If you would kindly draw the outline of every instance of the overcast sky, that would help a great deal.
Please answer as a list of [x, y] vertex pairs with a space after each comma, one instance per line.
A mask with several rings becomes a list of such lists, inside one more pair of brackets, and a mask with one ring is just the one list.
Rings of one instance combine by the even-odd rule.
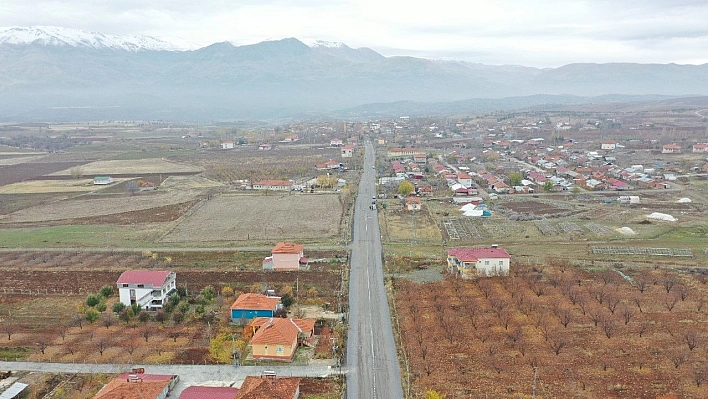
[[554, 67], [577, 62], [628, 62], [698, 64], [708, 63], [708, 0], [433, 0], [423, 1], [381, 0], [55, 0], [1, 0], [0, 5], [0, 27], [41, 25], [58, 26], [117, 35], [149, 35], [174, 42], [203, 46], [216, 42], [230, 41], [240, 45], [288, 37], [344, 42], [351, 47], [369, 47], [385, 55], [409, 55], [428, 58], [456, 59], [494, 65], [509, 64], [539, 67]]

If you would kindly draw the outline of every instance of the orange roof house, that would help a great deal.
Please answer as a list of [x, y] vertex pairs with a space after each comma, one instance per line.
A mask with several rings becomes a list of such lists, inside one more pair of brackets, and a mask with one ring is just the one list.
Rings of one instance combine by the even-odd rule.
[[273, 317], [275, 312], [280, 306], [280, 297], [267, 296], [262, 294], [254, 293], [246, 293], [239, 296], [230, 308], [232, 321], [236, 322], [249, 320], [258, 317]]
[[263, 270], [277, 270], [296, 271], [307, 267], [308, 259], [304, 257], [304, 245], [288, 242], [278, 242], [271, 251], [271, 256], [264, 259], [263, 264]]
[[269, 359], [291, 361], [299, 344], [309, 346], [313, 341], [315, 320], [305, 319], [265, 318], [260, 317], [253, 320], [248, 326], [247, 330], [251, 329], [256, 332], [250, 342], [252, 349], [252, 355], [254, 359]]
[[247, 376], [244, 381], [235, 399], [295, 399], [299, 397], [300, 392], [299, 387], [301, 378], [283, 378], [268, 376], [261, 377]]
[[134, 374], [125, 373], [113, 379], [98, 392], [93, 399], [161, 399], [166, 398], [169, 392], [178, 381], [178, 376], [174, 375]]

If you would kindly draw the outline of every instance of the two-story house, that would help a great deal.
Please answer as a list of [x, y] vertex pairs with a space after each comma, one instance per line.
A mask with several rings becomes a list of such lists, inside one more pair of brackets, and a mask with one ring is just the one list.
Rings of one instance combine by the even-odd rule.
[[447, 258], [448, 268], [451, 272], [458, 273], [463, 277], [470, 278], [476, 276], [503, 276], [509, 274], [510, 256], [504, 249], [494, 246], [490, 248], [456, 248], [448, 250], [448, 254]]
[[304, 255], [304, 245], [288, 242], [278, 242], [271, 252], [271, 256], [265, 258], [263, 262], [263, 270], [277, 270], [296, 271], [302, 269], [306, 269], [308, 266], [308, 259]]
[[148, 310], [156, 310], [161, 309], [168, 299], [169, 295], [176, 291], [176, 273], [169, 271], [141, 270], [130, 270], [122, 273], [117, 282], [120, 301], [127, 306], [137, 304], [140, 308]]

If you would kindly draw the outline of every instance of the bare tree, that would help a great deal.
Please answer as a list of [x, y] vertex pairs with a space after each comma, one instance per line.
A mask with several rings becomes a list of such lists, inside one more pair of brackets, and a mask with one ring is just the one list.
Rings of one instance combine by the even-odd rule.
[[639, 292], [643, 294], [648, 288], [648, 283], [645, 277], [638, 277], [634, 279], [636, 288], [640, 291]]
[[533, 293], [538, 297], [542, 296], [545, 292], [546, 288], [546, 284], [544, 281], [540, 280], [536, 280], [536, 281], [531, 282], [530, 281], [529, 286]]
[[698, 299], [697, 306], [697, 310], [698, 312], [702, 312], [703, 307], [705, 306], [706, 300], [702, 297]]
[[687, 286], [683, 284], [679, 284], [677, 287], [677, 293], [681, 300], [681, 301], [685, 301], [688, 296], [689, 292], [688, 288]]
[[550, 337], [549, 337], [548, 341], [549, 345], [553, 352], [557, 355], [559, 355], [563, 348], [567, 345], [567, 341], [565, 337], [561, 335]]
[[638, 308], [639, 312], [642, 313], [643, 313], [642, 306], [642, 301], [640, 297], [638, 296], [634, 296], [633, 299], [633, 301]]
[[114, 321], [112, 316], [112, 312], [109, 311], [109, 312], [104, 313], [104, 315], [102, 319], [102, 324], [106, 327], [104, 328], [109, 329], [114, 323]]
[[100, 355], [102, 356], [105, 350], [107, 349], [108, 345], [108, 344], [105, 339], [101, 338], [95, 343], [96, 347], [99, 352]]
[[630, 321], [634, 314], [633, 312], [627, 305], [623, 306], [621, 311], [621, 315], [624, 321], [624, 324], [627, 325]]
[[559, 310], [557, 315], [561, 324], [566, 328], [573, 320], [573, 314], [571, 309], [567, 307], [563, 307], [563, 308]]
[[143, 328], [141, 334], [145, 340], [145, 342], [148, 342], [150, 336], [152, 336], [152, 329], [149, 327], [147, 326]]
[[670, 293], [675, 284], [675, 280], [671, 279], [668, 278], [663, 280], [663, 286], [667, 293]]
[[125, 350], [127, 351], [129, 355], [132, 355], [137, 348], [137, 344], [132, 340], [129, 340], [124, 346]]
[[167, 335], [169, 338], [173, 339], [173, 342], [177, 342], [176, 341], [180, 336], [180, 334], [178, 330], [173, 329], [168, 332]]
[[621, 300], [618, 295], [611, 294], [607, 296], [606, 300], [608, 309], [610, 310], [611, 314], [615, 314], [614, 313], [618, 305], [621, 301]]
[[61, 336], [63, 342], [65, 339], [66, 335], [68, 331], [68, 326], [65, 324], [60, 324], [57, 329], [57, 333]]
[[664, 304], [669, 311], [670, 312], [671, 312], [679, 300], [678, 296], [674, 295], [670, 295], [664, 299]]
[[603, 304], [605, 299], [607, 295], [607, 292], [604, 286], [600, 287], [595, 287], [590, 289], [589, 291], [591, 295], [598, 303]]
[[10, 341], [12, 335], [15, 331], [15, 324], [13, 321], [12, 316], [13, 315], [9, 314], [3, 325], [3, 327], [4, 331], [7, 336], [8, 341]]
[[594, 326], [598, 326], [599, 322], [604, 319], [602, 312], [602, 309], [598, 308], [592, 308], [588, 310], [588, 314], [590, 318], [594, 324]]
[[479, 289], [482, 293], [486, 300], [487, 299], [488, 299], [491, 294], [493, 290], [492, 282], [488, 279], [483, 279], [479, 281], [478, 286]]
[[652, 324], [648, 321], [643, 321], [640, 323], [640, 327], [638, 331], [639, 335], [639, 337], [643, 337], [643, 336], [649, 329], [651, 325]]
[[608, 317], [603, 317], [601, 323], [601, 327], [603, 331], [608, 339], [611, 338], [614, 332], [616, 327], [615, 322]]
[[703, 383], [708, 375], [708, 370], [704, 364], [695, 364], [692, 371], [692, 378], [697, 387], [700, 387], [702, 383]]
[[699, 338], [698, 336], [698, 332], [695, 330], [690, 330], [686, 332], [683, 334], [684, 341], [687, 345], [690, 351], [692, 351], [697, 347]]
[[581, 296], [579, 291], [572, 286], [571, 287], [567, 292], [566, 295], [571, 302], [572, 305], [576, 305], [578, 302]]
[[685, 361], [686, 361], [687, 357], [686, 353], [679, 349], [672, 351], [669, 353], [669, 357], [672, 363], [677, 370]]
[[37, 343], [38, 348], [43, 356], [45, 353], [46, 348], [49, 346], [49, 342], [47, 338], [42, 336], [43, 337], [40, 337]]

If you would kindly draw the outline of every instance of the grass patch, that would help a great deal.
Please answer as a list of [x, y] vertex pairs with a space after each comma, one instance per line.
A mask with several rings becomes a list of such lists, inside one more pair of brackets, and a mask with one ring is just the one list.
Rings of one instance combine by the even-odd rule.
[[143, 227], [120, 227], [104, 225], [67, 225], [63, 226], [0, 229], [0, 246], [10, 248], [64, 247], [130, 247], [150, 244], [159, 231], [151, 231], [149, 226]]
[[0, 360], [7, 361], [17, 361], [24, 360], [31, 353], [31, 349], [26, 347], [0, 347]]

